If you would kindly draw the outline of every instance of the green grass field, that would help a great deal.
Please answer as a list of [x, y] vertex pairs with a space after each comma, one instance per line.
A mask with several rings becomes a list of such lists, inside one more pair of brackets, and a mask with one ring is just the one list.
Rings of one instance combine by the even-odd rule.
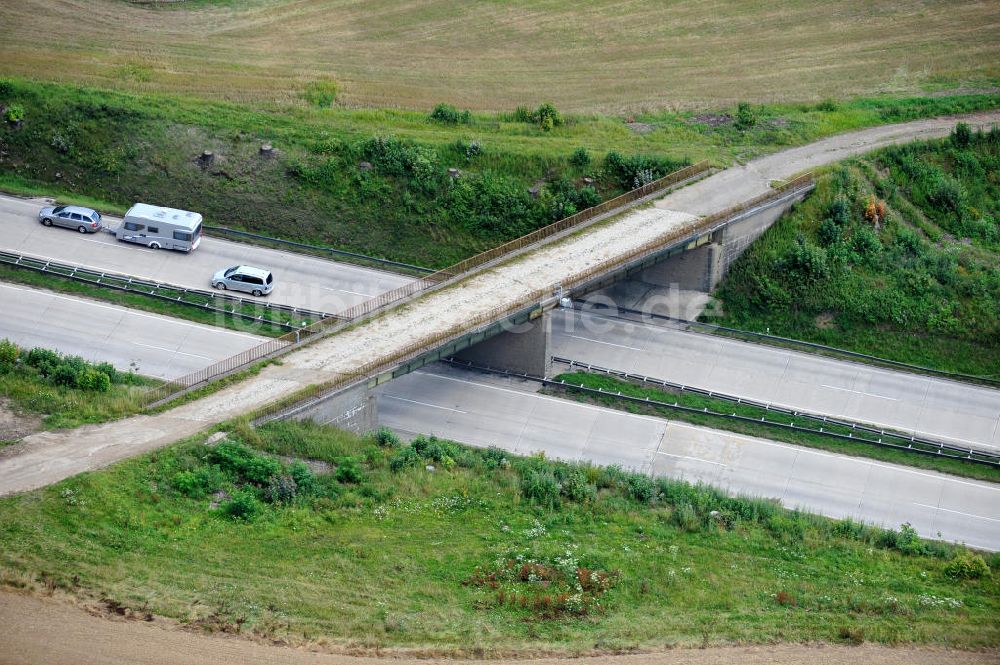
[[[167, 615], [200, 630], [238, 632], [269, 638], [369, 650], [397, 647], [433, 654], [483, 655], [609, 651], [689, 645], [796, 641], [918, 643], [970, 648], [998, 644], [998, 575], [961, 548], [919, 541], [908, 530], [888, 531], [781, 510], [768, 501], [726, 498], [711, 489], [626, 473], [615, 468], [574, 467], [423, 439], [413, 449], [379, 446], [375, 441], [308, 424], [280, 423], [236, 435], [247, 448], [232, 443], [210, 448], [195, 440], [17, 497], [0, 499], [0, 581], [7, 586], [65, 591], [117, 613]], [[326, 464], [314, 471], [291, 460], [302, 457]], [[254, 450], [287, 456], [272, 459]]]
[[862, 95], [911, 95], [960, 87], [995, 86], [1000, 72], [1000, 47], [994, 34], [1000, 11], [994, 2], [911, 0], [891, 2], [793, 0], [779, 5], [726, 0], [709, 6], [690, 0], [676, 2], [595, 0], [585, 6], [566, 0], [511, 0], [465, 3], [431, 0], [402, 4], [385, 0], [201, 0], [164, 6], [136, 5], [119, 0], [92, 0], [85, 11], [55, 0], [24, 0], [0, 5], [0, 70], [7, 74], [82, 83], [142, 93], [170, 92], [263, 105], [305, 105], [305, 93], [315, 82], [333, 80], [339, 85], [338, 104], [349, 107], [414, 108], [428, 111], [435, 103], [448, 102], [464, 108], [495, 111], [548, 101], [573, 112], [631, 114], [667, 108], [708, 109], [729, 106], [740, 100], [763, 102], [840, 100]]
[[780, 220], [740, 258], [717, 292], [725, 316], [711, 318], [712, 323], [807, 340], [905, 362], [995, 379], [1000, 377], [1000, 277], [997, 261], [1000, 244], [1000, 131], [884, 149], [832, 169], [820, 179], [816, 190], [806, 201]]

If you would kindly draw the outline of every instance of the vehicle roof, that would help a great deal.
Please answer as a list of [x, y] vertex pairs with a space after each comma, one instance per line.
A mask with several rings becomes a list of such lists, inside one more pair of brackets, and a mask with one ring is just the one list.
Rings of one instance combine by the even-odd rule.
[[270, 271], [262, 268], [250, 266], [241, 265], [237, 266], [237, 270], [242, 274], [264, 278], [270, 273]]
[[126, 212], [126, 217], [139, 217], [147, 220], [162, 221], [186, 228], [193, 231], [202, 221], [202, 215], [198, 213], [165, 207], [157, 206], [141, 203], [136, 203]]
[[70, 205], [64, 206], [54, 206], [54, 208], [60, 208], [64, 211], [68, 212], [81, 214], [85, 216], [89, 216], [96, 211], [92, 209], [80, 206]]

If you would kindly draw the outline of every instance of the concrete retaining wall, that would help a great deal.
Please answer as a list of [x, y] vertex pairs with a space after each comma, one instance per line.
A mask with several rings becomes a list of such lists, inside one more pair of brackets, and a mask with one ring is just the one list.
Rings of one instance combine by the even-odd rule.
[[293, 413], [288, 417], [300, 420], [309, 419], [360, 434], [376, 429], [378, 424], [376, 396], [366, 381], [354, 385], [323, 400], [306, 406], [301, 410]]

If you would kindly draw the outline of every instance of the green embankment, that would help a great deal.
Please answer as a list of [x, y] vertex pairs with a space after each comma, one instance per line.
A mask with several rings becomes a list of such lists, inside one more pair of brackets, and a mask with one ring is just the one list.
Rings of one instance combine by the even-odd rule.
[[[209, 447], [197, 439], [21, 496], [0, 499], [0, 579], [7, 586], [66, 590], [128, 615], [163, 614], [202, 630], [243, 632], [271, 638], [373, 649], [393, 647], [483, 655], [548, 651], [566, 653], [738, 642], [829, 641], [941, 644], [959, 648], [1000, 643], [998, 578], [979, 557], [959, 547], [920, 541], [907, 526], [893, 532], [781, 510], [769, 501], [727, 498], [712, 489], [605, 468], [572, 466], [421, 438], [411, 447], [396, 447], [391, 433], [364, 439], [316, 425], [288, 422], [253, 430], [237, 426], [234, 441]], [[292, 458], [311, 459], [312, 469]]]
[[1000, 130], [983, 133], [956, 131], [950, 139], [886, 148], [833, 168], [821, 177], [814, 193], [765, 233], [734, 266], [717, 293], [724, 315], [705, 318], [713, 323], [821, 343], [899, 361], [996, 379], [1000, 377], [1000, 140]]
[[[434, 115], [404, 110], [287, 107], [262, 109], [155, 94], [141, 96], [10, 78], [0, 82], [0, 105], [14, 108], [24, 124], [5, 123], [0, 131], [0, 186], [22, 193], [64, 193], [116, 211], [139, 200], [201, 211], [208, 222], [438, 268], [619, 193], [693, 160], [708, 159], [719, 165], [859, 127], [1000, 106], [1000, 94], [904, 99], [865, 99], [836, 104], [763, 106], [705, 116], [691, 112], [638, 115], [632, 125], [607, 116], [562, 116], [555, 109], [468, 115], [446, 109]], [[203, 168], [195, 160], [205, 149], [214, 152], [215, 162]], [[257, 152], [262, 143], [272, 143], [278, 154], [268, 160]], [[458, 178], [449, 177], [449, 168], [459, 169]]]

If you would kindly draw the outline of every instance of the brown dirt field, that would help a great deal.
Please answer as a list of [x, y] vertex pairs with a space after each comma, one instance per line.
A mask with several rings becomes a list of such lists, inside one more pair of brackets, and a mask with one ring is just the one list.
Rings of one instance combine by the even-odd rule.
[[449, 0], [235, 0], [215, 6], [209, 2], [169, 6], [136, 5], [119, 0], [22, 0], [0, 3], [0, 72], [140, 91], [170, 91], [247, 101], [296, 101], [306, 82], [329, 77], [340, 83], [342, 104], [427, 109], [441, 101], [475, 109], [499, 110], [550, 100], [564, 110], [621, 112], [670, 107], [717, 107], [739, 101], [807, 101], [884, 93], [901, 94], [995, 85], [1000, 73], [1000, 2], [957, 0], [794, 0], [778, 3], [619, 0], [455, 3]]
[[[238, 637], [197, 634], [163, 618], [111, 619], [84, 611], [56, 598], [41, 598], [0, 590], [0, 661], [6, 665], [117, 665], [121, 663], [136, 665], [189, 665], [195, 663], [210, 663], [214, 665], [261, 664], [369, 665], [385, 662], [385, 658], [321, 652], [319, 645], [313, 650], [261, 643]], [[655, 653], [574, 658], [572, 662], [587, 665], [610, 662], [616, 665], [713, 665], [746, 664], [796, 665], [807, 662], [813, 665], [852, 665], [860, 661], [873, 665], [961, 665], [999, 662], [1000, 651], [967, 652], [935, 648], [901, 647], [892, 648], [867, 644], [858, 646], [785, 644], [781, 645], [713, 647], [702, 649], [678, 649]], [[381, 654], [397, 665], [425, 664], [437, 660], [429, 657], [415, 658], [399, 653], [388, 652]], [[565, 659], [551, 658], [490, 661], [499, 665], [507, 663], [530, 663], [538, 665], [564, 663]]]

